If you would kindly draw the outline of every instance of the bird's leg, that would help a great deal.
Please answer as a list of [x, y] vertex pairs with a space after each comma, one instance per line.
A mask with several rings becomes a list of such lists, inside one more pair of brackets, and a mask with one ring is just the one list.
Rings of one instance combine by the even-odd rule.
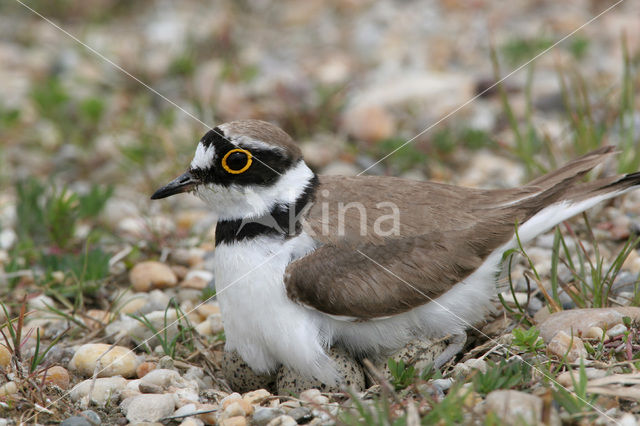
[[467, 338], [466, 334], [464, 331], [458, 334], [453, 334], [448, 345], [443, 352], [439, 354], [436, 358], [434, 362], [434, 366], [437, 370], [440, 368], [455, 356], [462, 350]]

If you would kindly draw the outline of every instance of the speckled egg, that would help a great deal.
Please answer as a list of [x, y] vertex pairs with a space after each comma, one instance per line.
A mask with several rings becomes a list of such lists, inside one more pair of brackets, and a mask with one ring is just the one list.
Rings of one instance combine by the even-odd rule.
[[263, 375], [257, 374], [250, 368], [238, 354], [235, 352], [224, 352], [222, 359], [221, 366], [222, 372], [225, 379], [233, 391], [243, 393], [258, 389], [266, 389], [273, 392], [275, 388], [276, 377], [275, 374], [267, 374]]
[[281, 395], [300, 394], [302, 391], [313, 388], [318, 389], [323, 392], [339, 392], [343, 386], [354, 388], [357, 392], [365, 389], [365, 376], [362, 366], [342, 348], [335, 347], [330, 349], [327, 353], [335, 364], [339, 374], [344, 380], [343, 384], [333, 385], [328, 385], [313, 377], [306, 377], [284, 366], [279, 369], [277, 375], [277, 392]]
[[387, 357], [376, 361], [374, 364], [377, 369], [382, 372], [385, 378], [391, 380], [391, 374], [388, 365], [388, 359], [393, 358], [396, 362], [401, 360], [407, 365], [413, 365], [417, 371], [421, 371], [430, 364], [434, 362], [437, 356], [445, 350], [447, 346], [447, 341], [439, 340], [435, 341], [424, 338], [422, 339], [415, 339], [411, 341], [404, 347]]

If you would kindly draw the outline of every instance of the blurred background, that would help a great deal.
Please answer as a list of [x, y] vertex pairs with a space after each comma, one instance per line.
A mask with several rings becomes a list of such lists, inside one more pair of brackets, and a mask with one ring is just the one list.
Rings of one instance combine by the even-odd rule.
[[[199, 318], [191, 308], [213, 294], [211, 266], [215, 220], [195, 197], [185, 195], [151, 203], [151, 192], [186, 169], [200, 137], [211, 127], [231, 119], [254, 118], [275, 122], [301, 144], [307, 163], [318, 173], [354, 175], [362, 171], [484, 187], [512, 187], [603, 144], [616, 144], [622, 153], [607, 172], [640, 170], [640, 73], [640, 2], [600, 0], [404, 0], [206, 1], [6, 0], [0, 3], [0, 302], [0, 323], [27, 303], [31, 321], [53, 345], [62, 336], [65, 347], [97, 337], [109, 339], [108, 323], [117, 331], [139, 323], [124, 314], [165, 312], [174, 296], [184, 311], [220, 353], [224, 339], [216, 301]], [[619, 243], [640, 227], [640, 197], [631, 195], [605, 215], [597, 236]], [[173, 276], [171, 282], [136, 280], [128, 271], [146, 260], [158, 260], [162, 277]], [[637, 282], [640, 258], [633, 248], [629, 283], [636, 286], [628, 301], [640, 302]], [[551, 236], [538, 249], [539, 270], [551, 271]], [[586, 290], [580, 302], [565, 296], [566, 307], [607, 305]], [[194, 352], [192, 334], [178, 340], [185, 358]], [[66, 352], [60, 348], [48, 365], [61, 364]], [[55, 420], [64, 419], [66, 407], [56, 406]], [[35, 348], [35, 367], [43, 362]]]

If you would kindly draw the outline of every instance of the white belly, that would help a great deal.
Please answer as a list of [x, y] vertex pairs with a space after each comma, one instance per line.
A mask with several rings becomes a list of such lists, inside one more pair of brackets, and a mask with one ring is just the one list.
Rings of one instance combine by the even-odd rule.
[[265, 237], [221, 245], [215, 249], [215, 277], [217, 297], [220, 303], [226, 338], [226, 350], [235, 351], [257, 372], [273, 371], [281, 363], [300, 371], [329, 380], [335, 379], [331, 363], [323, 350], [330, 342], [330, 336], [323, 336], [321, 329], [322, 315], [290, 301], [286, 295], [283, 279], [286, 266], [294, 259], [302, 256], [314, 249], [315, 242], [304, 233], [286, 241]]

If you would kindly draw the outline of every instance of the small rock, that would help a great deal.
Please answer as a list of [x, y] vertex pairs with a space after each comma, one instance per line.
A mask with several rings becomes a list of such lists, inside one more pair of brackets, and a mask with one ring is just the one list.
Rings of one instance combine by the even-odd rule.
[[227, 405], [224, 409], [224, 414], [223, 414], [226, 418], [230, 418], [238, 416], [242, 416], [242, 417], [250, 415], [253, 413], [253, 407], [245, 401], [240, 399], [235, 401], [234, 401]]
[[581, 358], [587, 358], [587, 352], [582, 341], [579, 337], [575, 336], [572, 337], [563, 331], [558, 331], [547, 347], [548, 352], [562, 358], [566, 356], [567, 361], [573, 362]]
[[77, 415], [73, 416], [66, 419], [60, 423], [60, 426], [96, 426], [101, 424], [101, 420], [98, 414], [91, 410], [86, 410]]
[[194, 417], [186, 417], [180, 424], [180, 426], [204, 426], [205, 424], [201, 419]]
[[248, 366], [236, 352], [231, 353], [224, 351], [221, 364], [222, 373], [229, 386], [235, 391], [244, 393], [258, 388], [271, 389], [275, 389], [276, 375], [262, 374], [264, 375], [257, 374]]
[[137, 293], [123, 301], [119, 308], [120, 313], [125, 314], [132, 314], [141, 313], [142, 309], [148, 302], [149, 296], [145, 293]]
[[369, 105], [365, 106], [360, 106], [346, 111], [343, 117], [343, 123], [346, 131], [357, 140], [372, 143], [388, 139], [393, 136], [396, 129], [396, 119], [386, 109], [377, 105]]
[[226, 418], [221, 421], [220, 424], [222, 426], [245, 426], [247, 425], [247, 421], [245, 417], [241, 416], [236, 416], [234, 417]]
[[130, 377], [134, 376], [138, 364], [138, 360], [134, 353], [125, 347], [98, 343], [96, 344], [86, 344], [81, 346], [75, 353], [69, 364], [69, 368], [85, 376], [92, 376], [97, 366], [98, 371], [98, 377], [109, 377], [119, 375], [125, 377]]
[[278, 417], [277, 417], [268, 423], [267, 426], [296, 426], [298, 423], [291, 417], [287, 415], [282, 415]]
[[[488, 394], [485, 401], [487, 411], [495, 414], [505, 425], [537, 424], [541, 424], [542, 420], [543, 400], [537, 396], [514, 390], [495, 390]], [[560, 425], [560, 421], [557, 414], [553, 408], [550, 420], [550, 425]]]
[[324, 383], [316, 378], [303, 376], [293, 370], [283, 366], [277, 371], [277, 389], [279, 394], [286, 395], [290, 392], [297, 394], [307, 389], [317, 388], [327, 392], [337, 392], [344, 386], [352, 387], [357, 391], [362, 391], [365, 387], [365, 377], [364, 372], [360, 364], [343, 349], [339, 347], [333, 347], [326, 353], [331, 359], [336, 367], [339, 377], [343, 378], [343, 383], [331, 384]]
[[295, 423], [301, 424], [306, 423], [312, 419], [313, 417], [311, 410], [307, 407], [299, 407], [288, 411], [287, 415], [293, 418], [297, 422]]
[[157, 367], [156, 363], [152, 362], [145, 361], [140, 364], [136, 369], [136, 377], [141, 378]]
[[135, 291], [146, 292], [155, 288], [163, 288], [174, 287], [177, 283], [177, 277], [170, 267], [162, 263], [154, 261], [146, 261], [135, 265], [130, 272], [129, 277]]
[[183, 381], [178, 372], [173, 370], [167, 369], [154, 369], [146, 374], [145, 376], [140, 379], [140, 383], [147, 385], [157, 386], [163, 389], [167, 389], [170, 386], [175, 386], [182, 387], [182, 383]]
[[89, 421], [86, 417], [80, 416], [72, 416], [60, 422], [60, 426], [95, 426], [96, 424]]
[[18, 388], [16, 383], [12, 381], [10, 381], [0, 386], [0, 396], [7, 396], [15, 394], [18, 392]]
[[101, 310], [93, 309], [87, 311], [86, 315], [83, 319], [86, 326], [91, 330], [97, 330], [102, 327], [109, 323], [113, 318], [112, 313], [107, 311]]
[[233, 403], [242, 399], [241, 395], [239, 393], [235, 392], [223, 398], [220, 402], [221, 405], [224, 410], [227, 406]]
[[263, 426], [267, 424], [275, 418], [284, 414], [283, 410], [278, 408], [266, 407], [257, 407], [252, 418], [252, 423], [258, 426]]
[[[578, 384], [580, 380], [580, 374], [579, 370], [573, 370], [564, 372], [557, 376], [557, 382], [564, 386], [568, 387], [573, 386], [573, 379]], [[607, 374], [606, 370], [597, 369], [595, 368], [588, 367], [584, 369], [588, 380], [590, 380], [605, 377]]]
[[259, 389], [257, 390], [245, 393], [242, 398], [245, 401], [250, 404], [260, 404], [272, 395], [265, 389]]
[[618, 324], [606, 331], [606, 335], [611, 338], [621, 335], [628, 331], [627, 327], [623, 324]]
[[7, 347], [3, 344], [0, 344], [0, 367], [4, 369], [8, 366], [11, 360], [11, 353]]
[[590, 327], [599, 327], [602, 329], [610, 329], [617, 324], [621, 324], [624, 316], [630, 317], [634, 320], [640, 320], [640, 308], [636, 307], [617, 307], [613, 308], [604, 308], [576, 309], [563, 311], [552, 314], [539, 325], [540, 334], [546, 342], [550, 342], [557, 332], [561, 330], [570, 335], [573, 329], [573, 335], [582, 336]]
[[175, 403], [174, 396], [169, 394], [143, 394], [132, 398], [129, 398], [121, 403], [121, 409], [130, 422], [155, 422], [165, 417], [171, 416], [174, 412], [175, 408]]
[[201, 420], [208, 425], [213, 425], [217, 424], [218, 420], [218, 406], [211, 404], [197, 404], [197, 411], [203, 413], [196, 416]]
[[589, 339], [602, 339], [604, 335], [604, 331], [599, 327], [590, 327], [583, 335], [584, 338]]
[[[102, 407], [109, 401], [116, 402], [119, 398], [121, 393], [127, 384], [127, 380], [122, 377], [110, 377], [108, 378], [100, 378], [96, 379], [91, 391], [92, 379], [85, 380], [79, 383], [72, 388], [70, 392], [70, 396], [73, 401], [78, 401], [82, 399], [90, 397], [90, 402]], [[90, 391], [92, 395], [88, 395]]]
[[64, 367], [58, 366], [52, 366], [46, 370], [46, 371], [42, 376], [46, 384], [58, 386], [62, 389], [67, 389], [70, 383], [70, 379], [69, 372]]
[[145, 383], [139, 383], [138, 388], [140, 392], [140, 393], [147, 394], [162, 394], [163, 392], [163, 388], [159, 386], [151, 384]]
[[474, 358], [468, 360], [463, 363], [459, 363], [454, 366], [454, 376], [460, 376], [465, 377], [469, 375], [473, 370], [478, 370], [485, 374], [487, 369], [487, 365], [486, 361], [478, 359], [472, 359]]

